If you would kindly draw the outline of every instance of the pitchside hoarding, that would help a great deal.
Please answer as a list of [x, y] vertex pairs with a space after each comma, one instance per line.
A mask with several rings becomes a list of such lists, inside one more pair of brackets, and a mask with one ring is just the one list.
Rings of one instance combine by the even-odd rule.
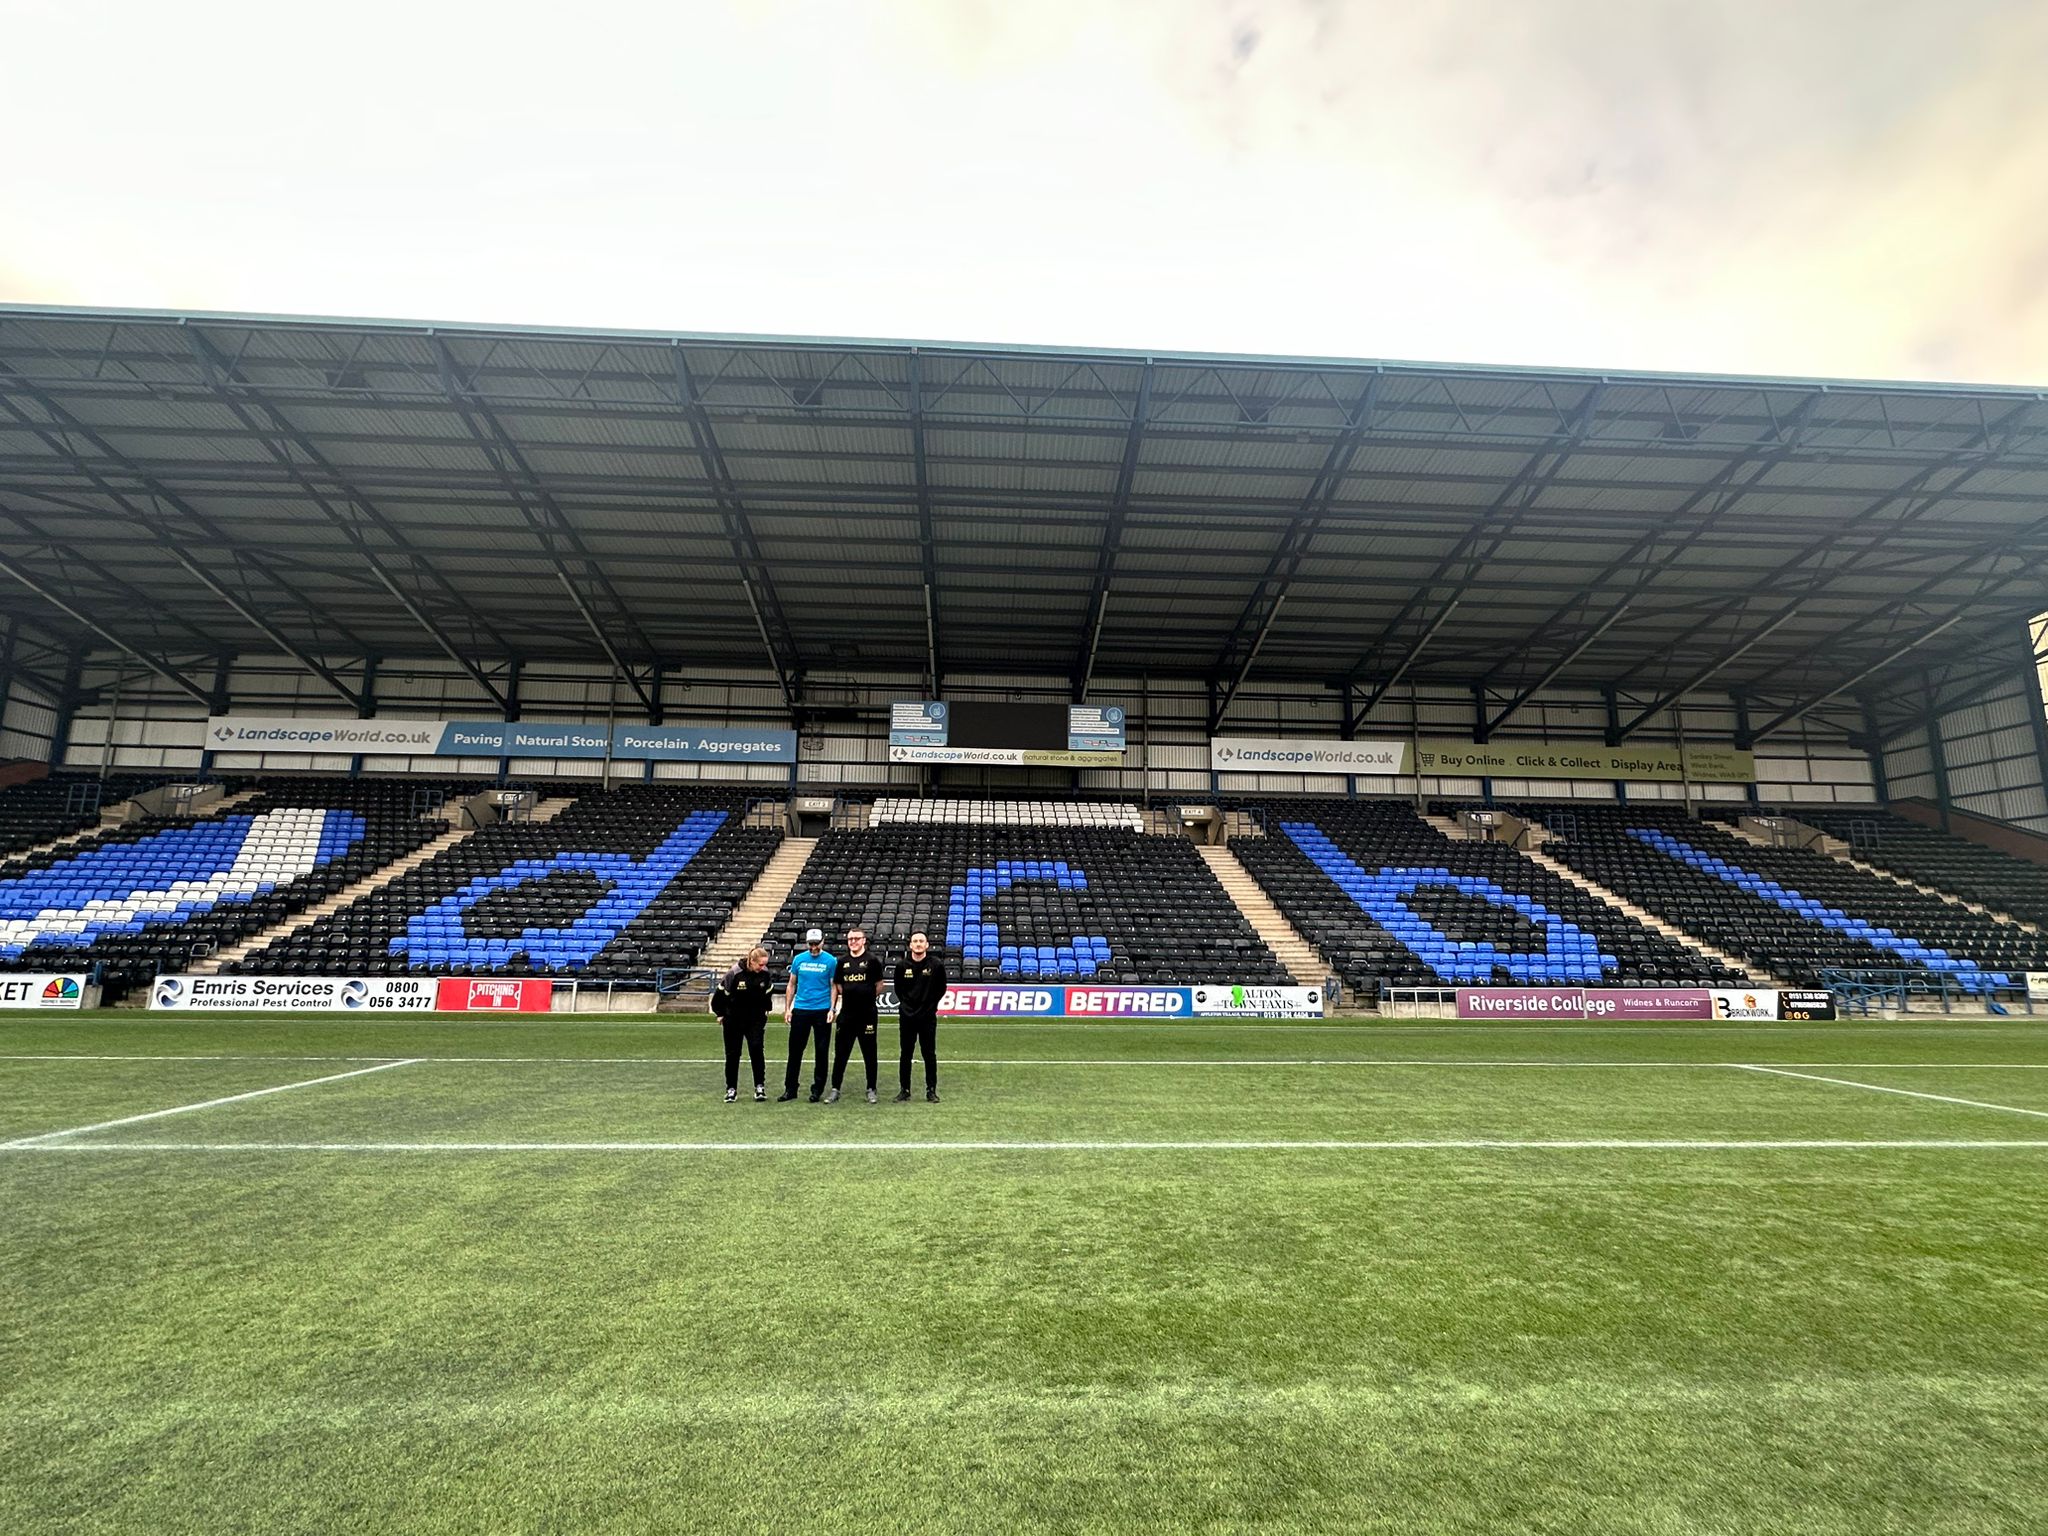
[[551, 1006], [553, 983], [545, 979], [499, 978], [240, 976], [183, 974], [158, 976], [150, 989], [151, 1010], [198, 1011], [494, 1011], [547, 1012]]
[[1457, 988], [1457, 1009], [1459, 1018], [1519, 1020], [1550, 1019], [1663, 1021], [1713, 1018], [1712, 997], [1707, 989], [1531, 987]]
[[294, 717], [214, 716], [207, 721], [206, 747], [213, 752], [300, 752], [341, 755], [604, 758], [627, 761], [759, 762], [794, 763], [797, 759], [796, 733], [789, 730], [724, 729], [635, 725], [616, 726], [541, 722], [469, 721]]
[[1795, 991], [1760, 988], [1751, 989], [1514, 987], [1457, 988], [1457, 1017], [1470, 1019], [1680, 1021], [1703, 1020], [1816, 1020], [1835, 1018], [1834, 997], [1825, 991]]
[[75, 1010], [83, 1007], [85, 1000], [85, 978], [82, 974], [19, 973], [0, 975], [0, 1009], [52, 1009]]
[[[1257, 1018], [1321, 1017], [1325, 1009], [1320, 987], [1238, 987], [1227, 985], [1157, 987], [1050, 984], [1046, 985], [963, 985], [950, 988], [940, 1003], [939, 1013], [951, 1017], [1035, 1017], [1080, 1019], [1226, 1017]], [[893, 1014], [899, 1010], [893, 990], [885, 989], [878, 1001], [880, 1012]]]

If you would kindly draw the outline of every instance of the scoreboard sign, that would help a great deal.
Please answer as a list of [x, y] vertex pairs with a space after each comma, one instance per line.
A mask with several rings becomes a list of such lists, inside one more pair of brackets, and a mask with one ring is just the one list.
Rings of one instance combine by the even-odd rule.
[[889, 742], [891, 762], [1023, 764], [1105, 760], [1127, 749], [1127, 716], [1120, 706], [925, 700], [896, 702], [891, 705]]

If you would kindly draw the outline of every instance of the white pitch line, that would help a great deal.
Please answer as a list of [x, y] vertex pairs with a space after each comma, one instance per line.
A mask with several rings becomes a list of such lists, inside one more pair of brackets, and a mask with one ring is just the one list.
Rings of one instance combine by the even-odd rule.
[[1890, 1150], [2019, 1149], [2048, 1150], [2048, 1139], [1619, 1139], [1482, 1139], [1334, 1140], [1157, 1140], [754, 1141], [426, 1142], [239, 1142], [235, 1143], [26, 1141], [0, 1144], [0, 1152], [120, 1152], [226, 1154], [276, 1152], [343, 1153], [634, 1153], [1060, 1152], [1327, 1151], [1360, 1152], [1448, 1151], [1587, 1151]]
[[389, 1061], [345, 1072], [268, 1087], [191, 1104], [171, 1107], [112, 1120], [45, 1133], [0, 1144], [0, 1150], [18, 1150], [46, 1145], [63, 1138], [81, 1135], [242, 1102], [297, 1089], [325, 1084], [417, 1063], [415, 1058]]
[[[1717, 1061], [1597, 1060], [1512, 1060], [1455, 1058], [946, 1058], [946, 1066], [1169, 1067], [1295, 1067], [1340, 1066], [1499, 1069], [1660, 1069], [1722, 1071], [1733, 1065], [1776, 1070]], [[0, 1053], [0, 1062], [93, 1062], [97, 1063], [166, 1062], [353, 1062], [427, 1064], [673, 1065], [721, 1065], [723, 1057], [441, 1055], [406, 1058], [367, 1055]], [[1967, 1070], [2048, 1071], [2048, 1062], [1797, 1061], [1777, 1064], [1784, 1067], [1826, 1067], [1856, 1070]]]
[[2048, 1111], [2027, 1108], [1868, 1083], [1762, 1065], [1730, 1063], [1741, 1070], [1901, 1096], [1950, 1104], [2048, 1119]]

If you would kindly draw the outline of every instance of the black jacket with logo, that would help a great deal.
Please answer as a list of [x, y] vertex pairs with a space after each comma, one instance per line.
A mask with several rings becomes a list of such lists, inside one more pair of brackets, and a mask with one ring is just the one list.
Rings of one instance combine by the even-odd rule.
[[712, 1011], [727, 1023], [749, 1027], [764, 1024], [771, 1005], [774, 979], [767, 969], [754, 973], [742, 963], [722, 978], [711, 999]]
[[912, 1021], [935, 1018], [938, 1007], [949, 986], [946, 968], [936, 953], [928, 953], [923, 961], [906, 959], [895, 968], [894, 983], [901, 1019]]
[[841, 988], [840, 1018], [844, 1020], [872, 1027], [876, 1019], [878, 991], [887, 979], [887, 971], [881, 959], [870, 950], [857, 958], [845, 954], [840, 957], [836, 978]]

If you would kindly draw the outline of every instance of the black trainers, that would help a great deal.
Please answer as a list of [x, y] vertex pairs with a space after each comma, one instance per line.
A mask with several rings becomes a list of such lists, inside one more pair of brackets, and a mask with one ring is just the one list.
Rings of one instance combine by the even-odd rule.
[[815, 1087], [809, 1091], [808, 1102], [815, 1104], [821, 1102], [822, 1096], [822, 1091]]
[[795, 1090], [786, 1090], [778, 1096], [777, 1102], [789, 1102], [797, 1099], [797, 1094]]
[[894, 1102], [901, 1103], [910, 1101], [911, 1097], [910, 1091], [907, 1088], [900, 1091], [895, 1097]]
[[725, 1092], [723, 1101], [729, 1104], [736, 1102], [738, 1097], [738, 1092], [736, 1088], [728, 1088]]
[[764, 1087], [760, 1085], [756, 1085], [754, 1092], [754, 1100], [757, 1102], [766, 1102], [767, 1098]]
[[927, 1090], [925, 1097], [927, 1102], [934, 1103], [940, 1102], [940, 1096], [936, 1090]]

